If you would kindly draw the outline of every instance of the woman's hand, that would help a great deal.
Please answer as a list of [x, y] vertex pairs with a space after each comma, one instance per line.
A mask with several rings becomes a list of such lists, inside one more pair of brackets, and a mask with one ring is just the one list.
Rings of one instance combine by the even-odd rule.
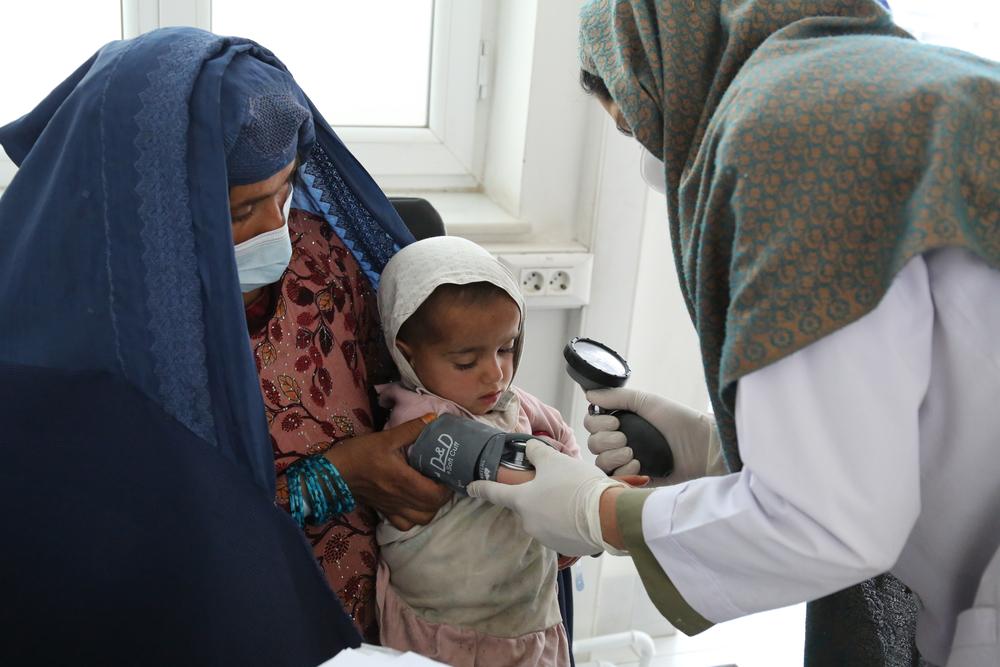
[[359, 502], [380, 511], [397, 529], [404, 530], [429, 523], [438, 511], [452, 496], [452, 491], [415, 471], [407, 461], [403, 450], [415, 440], [425, 425], [434, 418], [432, 414], [381, 432], [375, 432], [338, 443], [324, 454], [336, 466], [351, 492]]

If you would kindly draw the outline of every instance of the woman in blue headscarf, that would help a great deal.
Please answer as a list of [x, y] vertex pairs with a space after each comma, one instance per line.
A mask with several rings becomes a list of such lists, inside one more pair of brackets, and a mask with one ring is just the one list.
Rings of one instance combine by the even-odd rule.
[[[377, 186], [342, 145], [276, 57], [254, 43], [190, 29], [164, 29], [104, 47], [25, 117], [0, 129], [0, 143], [20, 169], [0, 201], [0, 313], [0, 413], [3, 423], [0, 487], [9, 539], [0, 569], [4, 662], [141, 662], [150, 664], [316, 664], [360, 639], [355, 625], [370, 630], [374, 556], [371, 510], [352, 510], [355, 501], [380, 510], [401, 527], [428, 521], [449, 494], [409, 468], [398, 450], [422, 428], [420, 421], [376, 434], [368, 396], [369, 376], [378, 375], [378, 322], [369, 312], [379, 272], [391, 254], [412, 239]], [[296, 525], [275, 503], [275, 496], [306, 524], [320, 569]], [[324, 574], [356, 622], [352, 623], [324, 582]]]

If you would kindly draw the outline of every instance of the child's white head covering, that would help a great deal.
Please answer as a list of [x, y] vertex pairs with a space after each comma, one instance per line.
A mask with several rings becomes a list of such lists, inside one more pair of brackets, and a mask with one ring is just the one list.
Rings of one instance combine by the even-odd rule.
[[521, 314], [521, 325], [515, 345], [514, 362], [515, 372], [520, 358], [524, 328], [525, 311], [523, 298], [516, 282], [508, 269], [479, 245], [458, 237], [441, 236], [420, 240], [405, 247], [392, 257], [382, 272], [378, 292], [378, 306], [386, 343], [400, 373], [402, 383], [410, 389], [424, 388], [417, 375], [396, 345], [396, 337], [403, 324], [431, 294], [439, 285], [450, 284], [460, 285], [478, 282], [488, 282], [504, 290], [518, 306]]

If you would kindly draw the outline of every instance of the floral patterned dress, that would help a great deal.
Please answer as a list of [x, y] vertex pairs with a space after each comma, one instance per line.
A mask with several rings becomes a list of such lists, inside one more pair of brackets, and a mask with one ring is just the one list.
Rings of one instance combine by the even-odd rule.
[[[277, 502], [288, 510], [288, 494], [283, 471], [302, 456], [320, 454], [340, 441], [381, 428], [381, 419], [374, 412], [372, 385], [390, 365], [379, 327], [375, 292], [349, 250], [322, 219], [294, 209], [288, 222], [293, 248], [292, 260], [281, 280], [247, 308], [247, 320], [267, 416], [278, 479]], [[307, 526], [306, 534], [329, 583], [367, 641], [378, 641], [374, 601], [377, 550], [375, 542], [376, 515], [370, 508], [359, 506], [356, 510], [320, 526]]]

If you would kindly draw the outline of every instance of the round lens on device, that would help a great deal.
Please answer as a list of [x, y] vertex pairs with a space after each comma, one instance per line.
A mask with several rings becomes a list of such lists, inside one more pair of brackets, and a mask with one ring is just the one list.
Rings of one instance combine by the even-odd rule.
[[626, 383], [630, 375], [630, 369], [624, 358], [608, 346], [588, 338], [574, 338], [564, 347], [564, 357], [567, 363], [567, 371], [571, 377], [575, 381], [586, 391], [599, 388], [620, 387]]
[[579, 339], [574, 347], [578, 355], [586, 362], [596, 368], [605, 372], [617, 375], [624, 375], [628, 373], [628, 368], [623, 359], [611, 350], [586, 339]]

